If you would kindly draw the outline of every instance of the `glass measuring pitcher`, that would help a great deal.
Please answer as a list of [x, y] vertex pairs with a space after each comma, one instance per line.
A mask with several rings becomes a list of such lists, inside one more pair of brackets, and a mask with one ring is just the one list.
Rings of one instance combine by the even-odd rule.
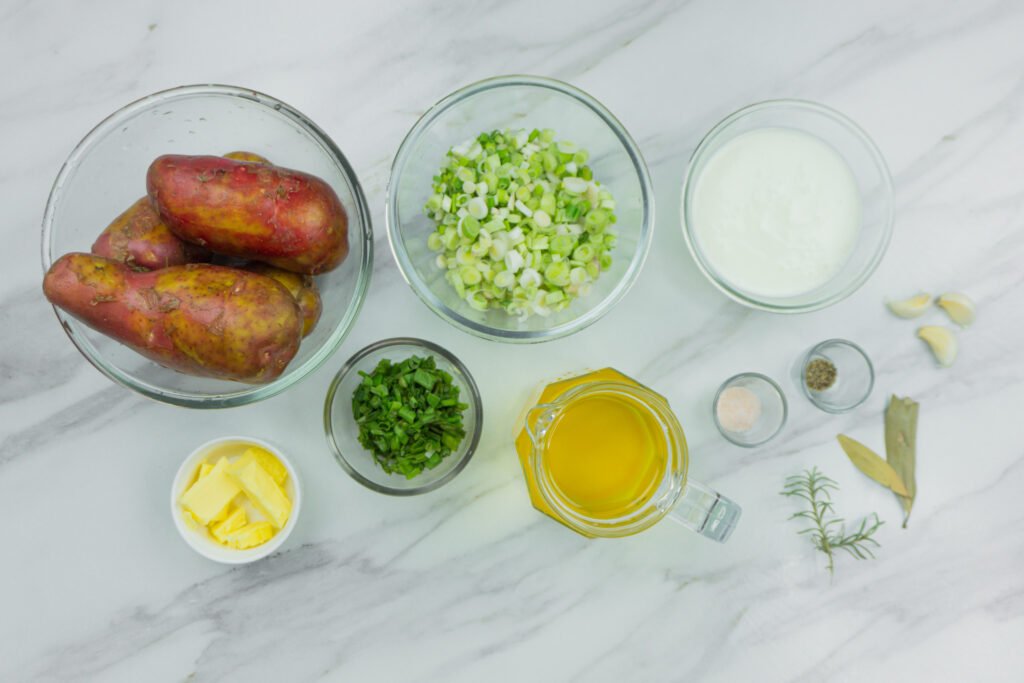
[[717, 542], [727, 541], [739, 519], [742, 509], [734, 502], [703, 485], [687, 479], [688, 455], [684, 432], [664, 397], [611, 368], [550, 385], [541, 393], [540, 402], [526, 412], [522, 431], [516, 443], [535, 507], [572, 529], [590, 537], [619, 537], [638, 533], [667, 517]]

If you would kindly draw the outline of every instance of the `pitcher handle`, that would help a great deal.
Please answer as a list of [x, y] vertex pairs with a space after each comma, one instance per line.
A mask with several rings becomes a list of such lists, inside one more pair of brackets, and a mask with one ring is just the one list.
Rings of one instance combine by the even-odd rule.
[[672, 520], [717, 542], [723, 543], [727, 541], [741, 517], [742, 511], [741, 507], [733, 501], [702, 484], [694, 481], [688, 481], [676, 506], [668, 515]]

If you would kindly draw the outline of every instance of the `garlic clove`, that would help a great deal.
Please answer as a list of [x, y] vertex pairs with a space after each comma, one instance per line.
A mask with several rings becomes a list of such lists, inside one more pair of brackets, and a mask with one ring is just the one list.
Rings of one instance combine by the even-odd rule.
[[941, 326], [923, 326], [917, 330], [917, 336], [928, 344], [940, 366], [949, 367], [954, 363], [958, 352], [958, 341], [953, 331]]
[[975, 321], [976, 317], [976, 310], [973, 301], [965, 295], [960, 293], [947, 293], [938, 298], [937, 303], [947, 314], [952, 321], [962, 327], [967, 327]]
[[927, 293], [920, 293], [907, 299], [895, 301], [887, 301], [887, 305], [890, 311], [898, 317], [907, 319], [919, 317], [927, 311], [932, 301], [932, 295]]

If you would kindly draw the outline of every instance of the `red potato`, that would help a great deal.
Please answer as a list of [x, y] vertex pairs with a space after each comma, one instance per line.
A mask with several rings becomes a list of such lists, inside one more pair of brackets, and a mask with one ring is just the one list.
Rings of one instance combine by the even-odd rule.
[[[162, 221], [147, 197], [142, 198], [117, 217], [100, 235], [90, 249], [93, 254], [120, 261], [129, 265], [152, 270], [159, 268], [193, 262], [204, 262], [210, 260], [210, 254], [204, 249], [179, 239]], [[256, 163], [270, 164], [268, 159], [252, 152], [239, 150], [225, 154], [226, 158]]]
[[148, 269], [154, 269], [194, 262], [208, 260], [209, 254], [202, 248], [179, 239], [162, 221], [147, 197], [143, 197], [112, 221], [93, 244], [91, 250], [93, 254], [120, 261], [128, 265]]
[[298, 351], [303, 322], [297, 304], [285, 287], [268, 277], [242, 270], [207, 264], [190, 264], [141, 273], [119, 262], [89, 254], [70, 253], [55, 261], [45, 276], [43, 290], [48, 300], [85, 324], [164, 366], [189, 374], [258, 384], [270, 382], [280, 375]]
[[318, 289], [312, 276], [303, 275], [271, 266], [267, 264], [252, 263], [242, 267], [247, 270], [261, 274], [271, 278], [283, 285], [292, 295], [299, 307], [303, 320], [303, 326], [302, 337], [308, 336], [316, 326], [322, 312], [322, 304]]
[[[186, 263], [208, 261], [220, 266], [238, 268], [270, 277], [284, 286], [294, 298], [299, 307], [303, 322], [302, 337], [308, 336], [316, 326], [322, 312], [322, 303], [317, 286], [313, 277], [284, 270], [267, 264], [256, 262], [246, 262], [210, 254], [193, 245], [182, 242], [168, 232], [173, 239], [193, 250], [202, 251], [193, 258], [189, 258]], [[130, 265], [133, 270], [142, 271], [156, 269], [140, 265], [132, 252], [124, 250], [99, 250], [95, 244], [91, 253]]]
[[147, 192], [161, 218], [179, 238], [221, 254], [264, 262], [294, 272], [314, 275], [334, 269], [348, 254], [347, 215], [335, 192], [321, 179], [301, 172], [268, 165], [210, 156], [164, 155], [153, 161], [147, 173]]

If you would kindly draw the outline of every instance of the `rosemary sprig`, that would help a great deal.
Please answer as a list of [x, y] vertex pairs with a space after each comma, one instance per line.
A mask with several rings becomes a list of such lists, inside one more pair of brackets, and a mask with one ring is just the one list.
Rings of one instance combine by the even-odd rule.
[[880, 546], [872, 536], [884, 522], [873, 513], [873, 521], [869, 524], [869, 518], [863, 519], [855, 531], [847, 535], [843, 518], [836, 517], [830, 493], [839, 488], [836, 482], [814, 467], [800, 474], [788, 477], [781, 495], [803, 499], [810, 507], [795, 513], [789, 519], [805, 519], [813, 526], [800, 530], [799, 534], [809, 534], [816, 549], [826, 555], [828, 560], [827, 568], [831, 576], [834, 572], [835, 552], [842, 549], [856, 559], [874, 558], [871, 548]]

